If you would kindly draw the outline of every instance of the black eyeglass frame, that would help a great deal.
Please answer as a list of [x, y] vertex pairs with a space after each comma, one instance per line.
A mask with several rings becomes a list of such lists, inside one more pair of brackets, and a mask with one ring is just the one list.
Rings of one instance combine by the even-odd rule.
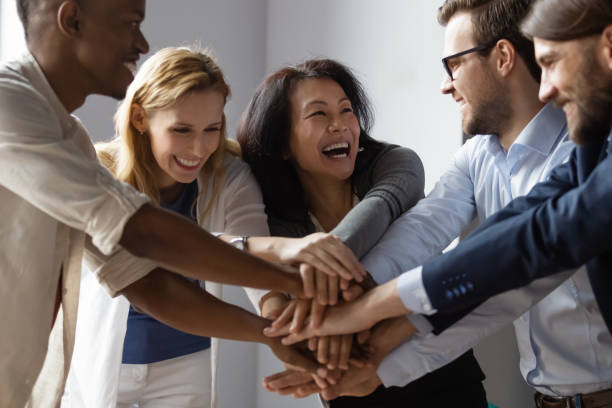
[[486, 44], [480, 45], [458, 53], [450, 55], [441, 59], [443, 66], [451, 81], [454, 81], [453, 75], [451, 70], [448, 65], [448, 61], [455, 58], [460, 57], [464, 55], [476, 52], [480, 52], [494, 47], [500, 39], [495, 40], [490, 42]]

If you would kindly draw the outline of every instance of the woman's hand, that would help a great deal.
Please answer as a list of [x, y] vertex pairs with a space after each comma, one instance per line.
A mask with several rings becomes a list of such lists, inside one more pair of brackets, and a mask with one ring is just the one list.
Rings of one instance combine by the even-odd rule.
[[310, 298], [315, 298], [320, 305], [334, 305], [337, 303], [339, 294], [348, 290], [349, 286], [349, 281], [334, 275], [328, 275], [308, 264], [303, 263], [298, 266], [302, 280], [305, 295]]
[[339, 276], [347, 280], [356, 279], [354, 280], [361, 281], [365, 275], [366, 271], [349, 248], [344, 245], [340, 239], [333, 235], [326, 233], [314, 233], [302, 238], [276, 238], [274, 245], [275, 251], [281, 262], [287, 264], [306, 263], [326, 274], [332, 276]]

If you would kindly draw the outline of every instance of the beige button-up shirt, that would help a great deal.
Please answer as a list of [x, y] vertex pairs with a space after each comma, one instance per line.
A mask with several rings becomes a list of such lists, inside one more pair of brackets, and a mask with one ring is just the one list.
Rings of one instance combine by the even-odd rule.
[[[129, 186], [114, 179], [108, 171], [97, 162], [92, 144], [82, 124], [67, 112], [49, 84], [34, 57], [28, 53], [18, 60], [0, 65], [0, 201], [1, 205], [0, 238], [0, 407], [49, 407], [56, 406], [62, 391], [73, 348], [82, 257], [87, 233], [99, 253], [108, 255], [116, 251], [125, 223], [136, 210], [149, 200]], [[113, 296], [124, 287], [145, 275], [151, 269], [144, 268], [97, 277], [100, 282]], [[51, 333], [58, 282], [62, 268], [62, 307]]]

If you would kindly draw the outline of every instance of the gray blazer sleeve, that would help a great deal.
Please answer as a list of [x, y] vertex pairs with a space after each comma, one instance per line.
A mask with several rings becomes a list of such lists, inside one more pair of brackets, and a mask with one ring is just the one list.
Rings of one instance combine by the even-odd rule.
[[361, 200], [331, 232], [342, 240], [355, 254], [359, 258], [363, 257], [380, 239], [392, 222], [424, 196], [424, 171], [422, 163], [417, 154], [412, 149], [391, 145], [387, 145], [362, 172], [353, 178], [353, 186], [356, 193]]

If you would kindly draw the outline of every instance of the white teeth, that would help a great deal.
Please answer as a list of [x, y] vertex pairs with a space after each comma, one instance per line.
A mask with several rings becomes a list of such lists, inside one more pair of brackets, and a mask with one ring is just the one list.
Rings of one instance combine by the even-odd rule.
[[132, 73], [136, 71], [136, 63], [134, 62], [125, 62], [124, 65], [127, 69], [131, 71]]
[[327, 157], [334, 158], [344, 158], [349, 156], [346, 154], [335, 154], [337, 155], [332, 155]]
[[[349, 146], [350, 145], [346, 142], [342, 142], [340, 143], [336, 143], [326, 147], [322, 150], [325, 152], [340, 148], [348, 148]], [[333, 156], [330, 157], [342, 156], [346, 156], [344, 155], [337, 155]]]
[[177, 161], [178, 162], [184, 166], [189, 167], [193, 167], [199, 164], [199, 160], [193, 161], [184, 159], [177, 157], [175, 157]]

